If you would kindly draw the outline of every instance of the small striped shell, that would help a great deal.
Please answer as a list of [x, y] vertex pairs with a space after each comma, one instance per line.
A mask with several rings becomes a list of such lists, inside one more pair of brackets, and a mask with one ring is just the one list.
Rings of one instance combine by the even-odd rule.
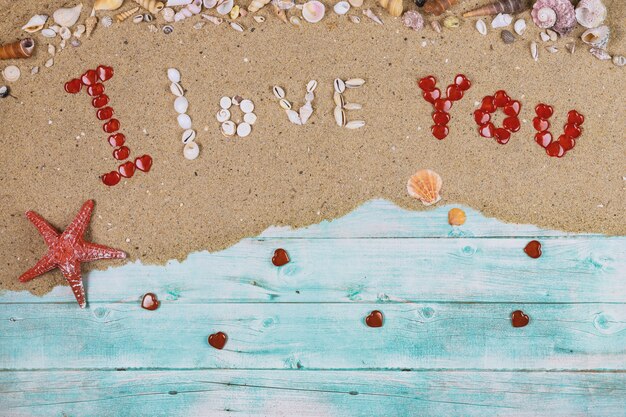
[[442, 185], [442, 178], [435, 172], [428, 169], [423, 169], [418, 171], [408, 179], [407, 188], [408, 194], [412, 197], [420, 200], [426, 206], [432, 205], [441, 200], [440, 192]]

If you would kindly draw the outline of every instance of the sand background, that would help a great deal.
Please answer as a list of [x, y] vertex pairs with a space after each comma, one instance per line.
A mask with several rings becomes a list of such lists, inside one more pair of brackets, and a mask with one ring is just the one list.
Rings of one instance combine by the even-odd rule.
[[[437, 35], [428, 25], [422, 32], [409, 31], [371, 1], [366, 1], [386, 23], [381, 27], [364, 18], [358, 26], [331, 13], [319, 24], [296, 27], [281, 23], [266, 8], [258, 13], [269, 17], [263, 25], [244, 17], [245, 33], [238, 33], [225, 24], [194, 29], [199, 16], [174, 24], [173, 34], [151, 33], [147, 24], [121, 23], [107, 29], [100, 26], [79, 48], [68, 47], [56, 55], [53, 68], [45, 68], [48, 40], [35, 33], [36, 52], [30, 60], [0, 61], [0, 68], [13, 63], [22, 69], [22, 79], [10, 85], [13, 97], [0, 100], [0, 288], [44, 293], [65, 281], [58, 270], [23, 285], [16, 279], [46, 251], [42, 239], [22, 213], [33, 208], [61, 230], [71, 221], [84, 201], [92, 197], [97, 206], [86, 238], [124, 250], [144, 263], [161, 263], [203, 248], [214, 252], [276, 224], [299, 227], [342, 216], [367, 200], [382, 197], [417, 211], [425, 208], [406, 194], [406, 179], [419, 168], [433, 168], [444, 178], [443, 203], [466, 204], [502, 220], [576, 232], [625, 234], [625, 96], [626, 70], [592, 57], [578, 38], [583, 28], [556, 43], [561, 51], [551, 55], [541, 47], [539, 62], [531, 60], [528, 44], [540, 34], [525, 12], [529, 30], [512, 45], [504, 45], [497, 29], [482, 37], [475, 29], [473, 19]], [[99, 64], [114, 66], [115, 76], [105, 86], [134, 157], [148, 152], [155, 160], [151, 173], [140, 173], [110, 189], [100, 182], [99, 175], [118, 167], [87, 94], [69, 95], [63, 91], [64, 82]], [[502, 88], [522, 103], [523, 128], [504, 146], [478, 136], [472, 114], [477, 100]], [[420, 96], [415, 79], [433, 73], [445, 88], [458, 72], [468, 75], [474, 86], [452, 109], [451, 134], [441, 142], [430, 135], [431, 107]], [[585, 115], [584, 133], [576, 148], [561, 159], [551, 158], [533, 141], [532, 110], [539, 101], [554, 105], [553, 134], [560, 134], [568, 110], [577, 109]], [[224, 139], [215, 118], [220, 96], [237, 94], [254, 100], [258, 120], [250, 137], [243, 139]], [[202, 153], [195, 162], [182, 157], [181, 135], [166, 74], [167, 67], [179, 68]], [[0, 42], [26, 37], [19, 28], [35, 13], [51, 14], [57, 8], [71, 1], [0, 1]], [[365, 119], [367, 127], [354, 131], [338, 128], [333, 121], [332, 79], [358, 77], [368, 80], [364, 88], [348, 92], [347, 100], [363, 104], [363, 111], [349, 113], [349, 119]], [[270, 91], [273, 84], [280, 84], [297, 107], [302, 105], [307, 80], [318, 79], [314, 115], [306, 126], [291, 125]], [[612, 33], [608, 51], [626, 55], [626, 1], [606, 1]], [[457, 15], [487, 1], [463, 1], [448, 13]], [[83, 271], [115, 265], [114, 261], [101, 261], [85, 266]], [[565, 43], [577, 38], [577, 48], [573, 56], [565, 51]], [[86, 0], [81, 22], [87, 17], [91, 2]], [[41, 67], [39, 74], [29, 74], [35, 64]]]

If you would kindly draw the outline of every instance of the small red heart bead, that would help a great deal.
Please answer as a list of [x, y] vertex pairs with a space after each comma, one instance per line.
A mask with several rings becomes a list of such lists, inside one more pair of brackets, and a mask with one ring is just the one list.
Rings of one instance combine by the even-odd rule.
[[379, 310], [374, 310], [365, 318], [365, 322], [367, 326], [374, 328], [378, 328], [383, 326], [384, 318], [382, 312], [378, 311]]
[[87, 88], [87, 91], [88, 95], [94, 97], [94, 96], [98, 96], [104, 93], [105, 89], [103, 84], [102, 83], [99, 83], [91, 85]]
[[559, 135], [558, 141], [566, 152], [574, 148], [576, 143], [576, 140], [565, 135], [561, 135], [560, 137]]
[[565, 125], [564, 130], [565, 135], [566, 135], [571, 138], [575, 139], [579, 137], [580, 136], [582, 132], [582, 128], [575, 124], [571, 124], [569, 123]]
[[217, 333], [212, 334], [208, 337], [208, 341], [209, 345], [216, 349], [220, 350], [223, 349], [227, 341], [227, 336], [225, 333], [221, 332], [217, 332]]
[[121, 179], [121, 178], [120, 174], [116, 171], [112, 171], [108, 173], [103, 175], [102, 174], [101, 180], [102, 178], [103, 183], [108, 186], [113, 186], [119, 183]]
[[550, 127], [550, 123], [549, 121], [539, 117], [535, 117], [534, 119], [533, 117], [533, 125], [535, 129], [539, 132], [547, 131]]
[[446, 92], [447, 98], [452, 101], [458, 101], [462, 99], [464, 94], [462, 89], [458, 86], [454, 84], [447, 86]]
[[434, 108], [438, 111], [444, 112], [448, 112], [451, 109], [452, 105], [452, 101], [448, 99], [445, 99], [441, 98], [434, 101]]
[[546, 147], [546, 152], [549, 156], [556, 157], [562, 157], [565, 153], [565, 151], [561, 144], [557, 141], [554, 141]]
[[125, 135], [121, 133], [115, 133], [117, 134], [109, 135], [108, 140], [109, 144], [113, 147], [117, 147], [122, 146], [125, 142]]
[[81, 81], [85, 86], [89, 86], [95, 84], [98, 80], [98, 76], [96, 71], [94, 70], [87, 70], [81, 77]]
[[474, 111], [474, 118], [477, 124], [479, 125], [483, 125], [490, 121], [491, 117], [490, 113], [485, 112], [479, 109]]
[[503, 127], [511, 132], [516, 132], [520, 130], [521, 126], [519, 118], [514, 116], [515, 117], [508, 117], [503, 120]]
[[553, 110], [552, 106], [546, 104], [540, 103], [535, 107], [535, 111], [537, 116], [543, 119], [548, 119], [552, 116], [553, 112]]
[[99, 79], [104, 82], [113, 77], [114, 71], [112, 67], [101, 65], [99, 65], [96, 70]]
[[442, 112], [437, 111], [432, 114], [432, 118], [436, 125], [440, 125], [444, 126], [447, 125], [450, 120], [450, 116], [448, 113]]
[[542, 254], [541, 248], [541, 244], [540, 242], [536, 240], [532, 240], [524, 247], [524, 251], [529, 257], [534, 258], [539, 258]]
[[433, 125], [431, 128], [431, 132], [435, 138], [439, 140], [443, 140], [447, 136], [449, 132], [449, 128], [447, 126], [443, 125]]
[[511, 136], [511, 133], [507, 130], [503, 128], [496, 128], [494, 132], [494, 136], [497, 142], [501, 144], [506, 144], [509, 140]]
[[536, 143], [537, 143], [544, 148], [545, 148], [552, 142], [553, 138], [551, 133], [547, 131], [543, 131], [545, 132], [539, 132], [535, 134], [535, 139]]
[[81, 80], [77, 79], [73, 79], [65, 83], [64, 88], [67, 93], [73, 94], [77, 94], [81, 90], [82, 86]]
[[515, 310], [517, 311], [512, 312], [511, 317], [512, 326], [517, 328], [526, 326], [529, 322], [529, 316], [524, 313], [524, 312], [520, 310]]
[[425, 92], [429, 92], [435, 89], [437, 81], [435, 77], [433, 76], [428, 76], [423, 78], [418, 81], [418, 86]]
[[148, 155], [144, 155], [135, 159], [135, 164], [136, 168], [144, 172], [149, 172], [151, 168], [153, 162], [152, 158]]
[[116, 119], [111, 119], [103, 125], [103, 130], [107, 133], [112, 133], [120, 129], [120, 124], [118, 120]]
[[494, 136], [495, 128], [493, 124], [494, 123], [489, 122], [479, 127], [478, 131], [481, 136], [487, 138], [491, 138]]
[[160, 305], [160, 303], [157, 298], [156, 294], [151, 293], [147, 293], [142, 297], [141, 307], [147, 310], [152, 311], [156, 310]]
[[504, 113], [508, 116], [517, 116], [519, 113], [521, 109], [521, 104], [519, 101], [515, 100], [511, 100], [503, 109]]
[[102, 94], [92, 99], [92, 106], [96, 108], [100, 108], [107, 105], [109, 101], [109, 97], [105, 94]]
[[130, 154], [130, 149], [126, 146], [122, 146], [113, 150], [113, 157], [117, 160], [124, 160], [128, 158]]
[[572, 124], [581, 125], [584, 123], [584, 116], [576, 111], [577, 110], [572, 110], [568, 112], [568, 123]]
[[129, 161], [128, 161], [118, 166], [118, 171], [122, 177], [129, 178], [130, 178], [134, 175], [135, 171], [135, 166], [133, 162]]
[[103, 108], [98, 109], [96, 113], [96, 117], [100, 120], [105, 120], [110, 119], [113, 115], [113, 109], [108, 106]]
[[435, 88], [434, 90], [426, 92], [427, 91], [423, 92], [423, 95], [424, 99], [432, 104], [434, 104], [436, 100], [440, 98], [441, 97], [441, 93], [439, 89]]
[[508, 103], [509, 105], [510, 98], [504, 90], [498, 90], [494, 95], [494, 102], [497, 108], [498, 107], [505, 107]]
[[487, 113], [491, 113], [495, 112], [497, 107], [496, 107], [493, 96], [487, 96], [482, 99], [480, 110]]
[[281, 248], [279, 248], [275, 250], [272, 258], [272, 262], [275, 266], [279, 267], [284, 265], [290, 262], [290, 259], [288, 255], [287, 251]]
[[471, 86], [471, 82], [467, 79], [465, 75], [461, 74], [457, 74], [454, 80], [454, 83], [458, 86], [464, 91], [468, 90]]

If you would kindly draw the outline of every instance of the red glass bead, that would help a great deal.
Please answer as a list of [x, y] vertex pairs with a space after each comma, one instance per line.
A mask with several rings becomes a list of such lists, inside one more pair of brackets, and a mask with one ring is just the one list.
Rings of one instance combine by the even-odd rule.
[[543, 119], [539, 117], [535, 117], [533, 120], [533, 125], [535, 129], [539, 132], [547, 131], [550, 127], [550, 122], [547, 120]]
[[116, 119], [111, 119], [103, 125], [103, 130], [107, 133], [112, 133], [120, 129], [120, 124], [118, 120]]
[[554, 141], [546, 147], [546, 151], [549, 156], [556, 157], [561, 157], [565, 154], [565, 150], [564, 149], [558, 141]]
[[577, 110], [572, 110], [568, 112], [568, 123], [571, 124], [582, 125], [584, 122], [584, 116], [576, 111]]
[[122, 146], [125, 142], [125, 135], [121, 133], [115, 133], [117, 134], [109, 135], [108, 140], [109, 144], [113, 147], [117, 147]]
[[539, 132], [535, 134], [535, 139], [536, 143], [537, 143], [544, 148], [545, 148], [551, 143], [553, 138], [551, 133], [547, 131], [543, 131], [545, 132]]
[[504, 119], [503, 123], [503, 127], [511, 132], [516, 132], [520, 130], [521, 126], [520, 122], [518, 117], [508, 117]]
[[565, 125], [564, 130], [565, 135], [566, 135], [571, 138], [575, 139], [579, 137], [580, 136], [582, 132], [582, 128], [577, 125], [569, 123]]
[[87, 88], [87, 90], [88, 95], [92, 96], [98, 96], [102, 94], [103, 94], [105, 89], [103, 84], [99, 83], [91, 85]]
[[515, 100], [511, 100], [503, 109], [504, 113], [508, 116], [517, 116], [519, 113], [521, 109], [521, 104], [519, 101]]
[[130, 154], [130, 149], [126, 146], [122, 146], [113, 150], [113, 157], [117, 160], [123, 160], [127, 159]]
[[121, 178], [120, 174], [116, 171], [112, 171], [108, 173], [103, 175], [102, 174], [101, 180], [102, 178], [103, 183], [108, 186], [113, 186], [119, 183], [121, 179]]
[[105, 120], [110, 119], [113, 115], [113, 110], [112, 108], [107, 106], [107, 107], [102, 108], [97, 110], [96, 115], [96, 117], [100, 120]]
[[98, 80], [98, 76], [96, 71], [94, 70], [87, 70], [81, 77], [81, 81], [85, 86], [89, 86], [95, 84]]
[[81, 80], [77, 79], [73, 79], [65, 83], [64, 88], [67, 93], [74, 94], [79, 93], [82, 87], [82, 85]]
[[446, 94], [448, 99], [452, 101], [458, 101], [462, 99], [464, 94], [462, 89], [458, 86], [454, 84], [447, 86]]
[[469, 89], [471, 86], [471, 82], [467, 79], [465, 75], [461, 74], [457, 74], [454, 80], [454, 84], [455, 84], [461, 88], [461, 90], [465, 91]]
[[425, 92], [429, 92], [435, 89], [437, 81], [435, 77], [433, 76], [428, 76], [423, 78], [418, 81], [418, 86]]
[[480, 135], [486, 138], [492, 138], [494, 135], [495, 129], [494, 125], [490, 122], [489, 122], [485, 124], [481, 126], [480, 125], [478, 130]]
[[497, 107], [503, 107], [509, 104], [510, 98], [504, 90], [498, 90], [494, 95], [494, 102], [496, 106]]
[[432, 114], [432, 118], [436, 125], [447, 125], [450, 120], [450, 115], [447, 113], [437, 111], [439, 112], [435, 112]]
[[97, 67], [96, 71], [99, 79], [104, 82], [113, 77], [114, 71], [112, 67], [101, 65]]
[[443, 125], [434, 125], [431, 127], [431, 131], [434, 137], [440, 140], [444, 139], [448, 134], [449, 133], [449, 129], [447, 126]]
[[441, 97], [441, 93], [439, 89], [435, 88], [434, 90], [426, 92], [423, 92], [423, 95], [424, 99], [432, 104], [434, 104], [436, 100], [440, 98]]
[[507, 130], [503, 128], [496, 128], [494, 132], [494, 136], [497, 142], [501, 144], [506, 144], [509, 140], [511, 136], [511, 133]]
[[492, 96], [487, 96], [483, 98], [480, 109], [481, 110], [487, 113], [491, 113], [495, 112], [497, 108], [494, 101], [494, 97]]
[[552, 106], [546, 104], [540, 103], [535, 107], [535, 111], [537, 116], [543, 119], [548, 119], [552, 116], [553, 112], [553, 110]]
[[490, 121], [491, 116], [490, 114], [479, 109], [474, 111], [474, 118], [477, 124], [479, 125], [483, 125], [488, 122]]
[[452, 105], [452, 101], [447, 99], [439, 98], [441, 99], [437, 99], [434, 103], [434, 107], [437, 111], [446, 112], [447, 112], [451, 109]]
[[100, 108], [107, 105], [109, 101], [109, 99], [107, 95], [106, 94], [102, 94], [92, 99], [92, 106], [96, 108]]
[[561, 135], [558, 139], [558, 141], [566, 152], [570, 150], [573, 149], [576, 143], [576, 140], [565, 135]]

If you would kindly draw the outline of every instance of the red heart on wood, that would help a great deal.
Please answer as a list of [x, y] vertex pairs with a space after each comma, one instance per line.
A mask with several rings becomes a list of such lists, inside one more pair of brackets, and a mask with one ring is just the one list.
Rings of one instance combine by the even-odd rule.
[[517, 311], [512, 312], [511, 317], [512, 325], [517, 328], [526, 326], [529, 322], [529, 316], [524, 313], [524, 312], [520, 310], [515, 310]]
[[114, 73], [114, 71], [112, 67], [100, 65], [96, 69], [98, 77], [101, 81], [106, 81], [112, 77]]
[[81, 80], [77, 79], [73, 79], [65, 83], [64, 88], [67, 93], [74, 94], [79, 93], [82, 87], [82, 85]]
[[143, 297], [141, 305], [141, 307], [147, 310], [153, 311], [157, 309], [160, 305], [160, 303], [158, 300], [156, 295], [152, 293], [146, 293]]
[[277, 248], [279, 249], [276, 249], [272, 258], [272, 262], [275, 266], [279, 267], [284, 265], [290, 262], [290, 259], [288, 255], [287, 251], [281, 248]]
[[108, 173], [101, 176], [101, 178], [104, 184], [108, 186], [113, 186], [119, 183], [121, 179], [121, 178], [120, 174], [116, 171], [112, 171]]
[[524, 251], [529, 257], [534, 258], [539, 258], [542, 254], [541, 248], [541, 244], [540, 242], [536, 240], [532, 240], [525, 246]]
[[113, 157], [118, 160], [124, 160], [128, 158], [130, 154], [130, 150], [127, 146], [122, 146], [113, 150]]
[[81, 77], [81, 81], [85, 86], [89, 86], [95, 84], [98, 80], [98, 76], [96, 71], [94, 70], [87, 70]]
[[117, 147], [122, 146], [125, 142], [125, 135], [121, 133], [115, 133], [117, 134], [109, 135], [108, 140], [109, 144], [113, 147]]
[[130, 178], [134, 175], [135, 171], [135, 166], [133, 162], [129, 161], [128, 161], [118, 166], [118, 171], [120, 175], [126, 178]]
[[149, 172], [151, 168], [153, 160], [152, 159], [149, 155], [144, 155], [135, 159], [135, 164], [136, 168], [144, 172]]
[[221, 332], [217, 332], [217, 333], [212, 334], [208, 337], [208, 341], [209, 345], [210, 345], [216, 349], [220, 350], [223, 349], [227, 341], [227, 336], [225, 333]]
[[378, 328], [383, 326], [383, 322], [384, 320], [382, 312], [378, 311], [379, 310], [374, 310], [365, 318], [365, 322], [367, 326], [374, 328]]
[[107, 105], [109, 101], [109, 97], [105, 94], [102, 94], [92, 99], [92, 106], [96, 108], [99, 108]]

